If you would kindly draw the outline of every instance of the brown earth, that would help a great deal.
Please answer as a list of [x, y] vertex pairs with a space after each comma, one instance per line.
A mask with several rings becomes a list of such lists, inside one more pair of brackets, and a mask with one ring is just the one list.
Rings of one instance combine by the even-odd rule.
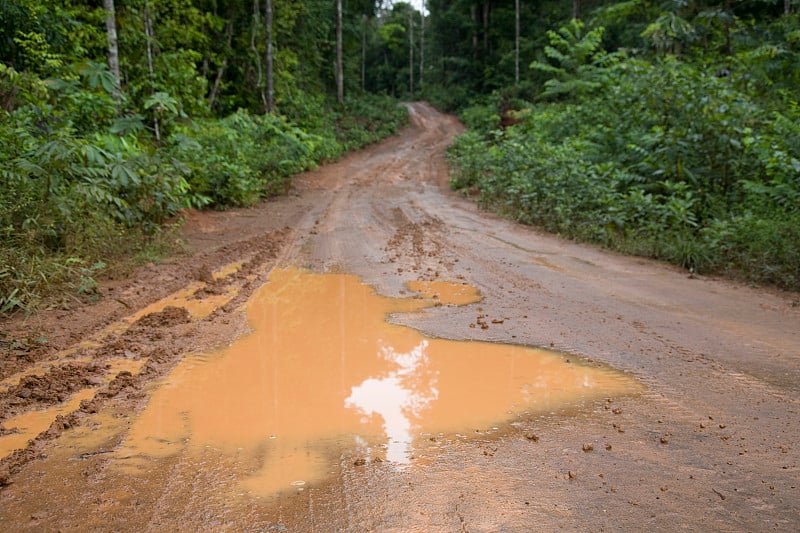
[[[0, 529], [11, 531], [449, 531], [485, 532], [639, 530], [800, 531], [800, 297], [703, 277], [647, 260], [625, 257], [565, 241], [480, 211], [469, 201], [448, 192], [444, 150], [461, 125], [424, 104], [410, 104], [411, 125], [399, 135], [296, 178], [289, 195], [249, 209], [187, 214], [184, 230], [188, 251], [170, 261], [142, 268], [128, 279], [102, 285], [99, 303], [51, 311], [0, 324], [0, 441], [16, 436], [19, 417], [43, 415], [44, 427], [0, 461]], [[160, 382], [184, 358], [228, 345], [248, 330], [242, 306], [276, 266], [293, 266], [315, 271], [353, 273], [387, 297], [407, 294], [406, 281], [461, 280], [481, 291], [480, 304], [436, 307], [391, 318], [436, 338], [489, 341], [550, 348], [581, 364], [611, 366], [631, 376], [644, 390], [502, 423], [466, 436], [432, 436], [423, 467], [398, 469], [386, 461], [367, 461], [345, 450], [331, 479], [267, 498], [244, 493], [236, 480], [254, 468], [254, 458], [207, 449], [199, 454], [175, 453], [153, 458], [136, 473], [113, 468], [113, 457]]]

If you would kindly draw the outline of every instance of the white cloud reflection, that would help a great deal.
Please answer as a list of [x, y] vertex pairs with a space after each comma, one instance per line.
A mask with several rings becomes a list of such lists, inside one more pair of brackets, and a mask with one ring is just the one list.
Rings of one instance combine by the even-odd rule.
[[415, 424], [421, 417], [424, 410], [438, 398], [439, 392], [436, 386], [436, 373], [427, 370], [428, 358], [425, 352], [428, 346], [428, 341], [424, 340], [408, 353], [398, 353], [391, 347], [382, 347], [381, 354], [386, 360], [397, 365], [397, 369], [390, 372], [383, 377], [366, 379], [359, 385], [352, 387], [350, 396], [345, 399], [345, 407], [357, 409], [366, 416], [380, 415], [383, 420], [383, 428], [388, 440], [386, 459], [398, 464], [409, 464]]

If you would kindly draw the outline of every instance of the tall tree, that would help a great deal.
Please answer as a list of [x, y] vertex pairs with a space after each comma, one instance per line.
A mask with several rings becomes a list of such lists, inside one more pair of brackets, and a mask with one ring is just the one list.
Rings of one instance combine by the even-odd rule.
[[426, 0], [422, 0], [421, 13], [420, 43], [419, 77], [419, 87], [421, 91], [423, 88], [424, 60], [425, 44], [424, 38], [425, 30], [425, 20], [426, 4]]
[[[145, 34], [146, 54], [148, 71], [148, 75], [151, 87], [151, 94], [155, 95], [157, 91], [156, 84], [154, 62], [154, 49], [155, 37], [152, 18], [149, 8], [149, 2], [145, 2], [143, 13]], [[158, 106], [155, 106], [154, 115], [154, 133], [157, 144], [161, 141]]]
[[363, 14], [362, 19], [362, 28], [361, 51], [361, 88], [362, 92], [365, 91], [366, 79], [366, 55], [367, 51], [366, 48], [367, 26], [368, 16]]
[[265, 54], [266, 58], [267, 97], [266, 110], [271, 113], [274, 108], [274, 82], [273, 65], [274, 61], [273, 54], [273, 23], [272, 0], [265, 0], [265, 33], [266, 49]]
[[340, 105], [344, 103], [344, 76], [343, 69], [342, 16], [342, 0], [336, 0], [336, 69], [335, 73], [337, 94], [337, 101]]
[[256, 85], [265, 111], [269, 110], [268, 100], [264, 89], [263, 70], [260, 53], [256, 41], [256, 37], [259, 32], [260, 21], [259, 4], [259, 0], [254, 0], [253, 5], [252, 24], [250, 38], [250, 46], [254, 59], [257, 71], [257, 76]]
[[515, 85], [519, 85], [520, 77], [519, 69], [520, 57], [520, 0], [515, 0]]
[[409, 42], [409, 91], [413, 98], [414, 90], [414, 34], [413, 30], [414, 24], [414, 10], [411, 6], [408, 11]]
[[208, 97], [208, 105], [210, 109], [214, 108], [217, 98], [219, 94], [222, 80], [229, 62], [228, 49], [231, 49], [233, 34], [233, 19], [230, 19], [226, 25], [226, 48], [224, 57], [215, 77], [214, 83]]
[[108, 59], [109, 69], [113, 75], [114, 79], [114, 89], [113, 94], [116, 100], [121, 97], [121, 89], [118, 42], [116, 26], [116, 16], [114, 0], [103, 0], [103, 6], [106, 12], [106, 20], [105, 18], [108, 44]]

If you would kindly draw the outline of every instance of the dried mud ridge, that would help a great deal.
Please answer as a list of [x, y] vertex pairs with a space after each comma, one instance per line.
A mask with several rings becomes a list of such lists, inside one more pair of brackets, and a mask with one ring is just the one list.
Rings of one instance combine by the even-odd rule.
[[[121, 324], [122, 332], [101, 331], [90, 338], [95, 345], [65, 351], [49, 344], [40, 345], [35, 351], [20, 355], [7, 348], [0, 356], [5, 363], [2, 378], [7, 385], [0, 390], [0, 436], [14, 433], [18, 430], [5, 424], [11, 418], [30, 411], [63, 403], [76, 393], [86, 389], [95, 390], [93, 398], [81, 401], [78, 409], [63, 415], [57, 415], [50, 426], [32, 439], [24, 449], [18, 450], [0, 460], [0, 486], [6, 486], [25, 464], [37, 458], [44, 458], [45, 445], [60, 436], [64, 430], [80, 425], [91, 415], [100, 412], [108, 402], [115, 400], [135, 404], [146, 397], [142, 390], [147, 384], [169, 372], [188, 350], [208, 350], [208, 344], [192, 346], [191, 339], [198, 329], [216, 323], [231, 336], [235, 334], [226, 315], [235, 311], [262, 284], [290, 230], [286, 229], [223, 246], [211, 252], [160, 269], [156, 278], [146, 272], [129, 286], [117, 287], [114, 292], [123, 294], [117, 300], [123, 308], [101, 323], [85, 324], [87, 330], [111, 326], [116, 322]], [[148, 313], [129, 325], [122, 319], [130, 308], [143, 307], [192, 280], [200, 281], [200, 287], [188, 298], [199, 302], [208, 297], [235, 291], [235, 296], [203, 318], [195, 320], [186, 308], [167, 305], [162, 310]], [[215, 278], [211, 272], [227, 265], [232, 257], [245, 259], [237, 270], [223, 277]], [[45, 363], [44, 372], [26, 374], [15, 380], [14, 371], [33, 363]], [[134, 373], [126, 369], [110, 375], [116, 361], [129, 360], [141, 368]], [[140, 288], [151, 283], [163, 283], [161, 290], [146, 292]], [[217, 342], [226, 339], [221, 334]], [[130, 302], [120, 303], [123, 297]], [[137, 297], [144, 292], [144, 298]]]

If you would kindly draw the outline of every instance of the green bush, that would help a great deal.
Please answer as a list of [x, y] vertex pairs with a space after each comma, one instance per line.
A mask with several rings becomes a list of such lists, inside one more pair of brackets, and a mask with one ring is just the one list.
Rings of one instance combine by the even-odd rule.
[[398, 104], [396, 99], [378, 95], [363, 94], [355, 98], [346, 99], [343, 112], [334, 115], [335, 119], [335, 136], [338, 143], [342, 145], [345, 151], [354, 150], [375, 142], [396, 132], [398, 128], [408, 122], [408, 114], [406, 109]]
[[187, 126], [177, 126], [169, 141], [169, 151], [175, 158], [186, 162], [189, 173], [188, 182], [194, 194], [217, 206], [249, 205], [261, 198], [284, 192], [288, 184], [288, 177], [314, 164], [314, 150], [320, 139], [304, 132], [280, 116], [270, 115], [255, 116], [242, 110], [222, 120], [199, 120]]
[[557, 101], [529, 103], [527, 111], [517, 114], [520, 122], [498, 131], [490, 108], [469, 107], [464, 118], [471, 130], [458, 138], [448, 153], [453, 165], [452, 187], [480, 192], [480, 202], [515, 219], [571, 237], [597, 242], [622, 251], [660, 258], [701, 272], [723, 272], [787, 288], [800, 289], [797, 252], [800, 242], [796, 224], [800, 215], [800, 116], [796, 99], [782, 95], [786, 105], [775, 109], [776, 101], [763, 102], [757, 93], [728, 78], [709, 75], [706, 68], [668, 56], [650, 62], [617, 54], [611, 62], [595, 52], [598, 40], [581, 40], [580, 33], [564, 31], [550, 35], [558, 46], [549, 53], [559, 64], [551, 68], [540, 62], [533, 66], [552, 73], [554, 82], [545, 85], [543, 96]]
[[715, 222], [709, 228], [706, 236], [714, 253], [711, 265], [715, 271], [727, 272], [735, 276], [759, 282], [798, 290], [800, 277], [800, 213], [789, 214], [772, 213], [764, 216], [748, 213]]
[[42, 109], [21, 108], [13, 113], [4, 112], [0, 125], [0, 157], [4, 162], [0, 175], [0, 281], [0, 314], [33, 306], [51, 294], [66, 290], [86, 294], [86, 281], [102, 270], [108, 260], [135, 252], [159, 234], [161, 225], [176, 212], [188, 204], [188, 185], [183, 176], [182, 165], [139, 147], [134, 138], [122, 138], [98, 134], [89, 138], [79, 137], [68, 122], [42, 122]]
[[242, 110], [221, 120], [207, 119], [184, 125], [176, 125], [168, 143], [168, 152], [176, 159], [184, 162], [189, 171], [188, 183], [195, 197], [218, 207], [242, 205], [250, 205], [262, 198], [285, 193], [292, 175], [312, 167], [322, 161], [336, 158], [345, 151], [356, 149], [393, 133], [407, 118], [407, 112], [392, 99], [367, 96], [348, 101], [343, 113], [326, 112], [320, 107], [320, 117], [307, 119], [302, 128], [281, 115], [254, 115]]
[[[254, 115], [242, 110], [223, 119], [188, 119], [183, 111], [190, 101], [198, 108], [203, 98], [176, 91], [178, 98], [160, 91], [148, 95], [139, 114], [124, 97], [113, 98], [114, 82], [105, 64], [88, 62], [60, 69], [64, 78], [45, 80], [0, 64], [0, 251], [0, 314], [32, 308], [56, 294], [87, 294], [94, 277], [160, 242], [167, 222], [184, 207], [249, 205], [264, 197], [286, 192], [291, 175], [392, 133], [406, 118], [408, 113], [393, 100], [382, 97], [366, 97], [350, 100], [340, 113], [329, 112], [323, 100], [309, 96], [302, 99], [316, 111], [302, 116], [302, 109], [295, 110], [307, 126], [300, 127], [281, 114]], [[159, 116], [162, 139], [154, 137], [153, 118]], [[191, 76], [193, 67], [173, 75]]]
[[469, 129], [474, 131], [491, 133], [500, 127], [500, 122], [501, 118], [499, 113], [495, 106], [483, 104], [485, 105], [473, 105], [466, 108], [460, 113], [460, 117], [465, 126]]

